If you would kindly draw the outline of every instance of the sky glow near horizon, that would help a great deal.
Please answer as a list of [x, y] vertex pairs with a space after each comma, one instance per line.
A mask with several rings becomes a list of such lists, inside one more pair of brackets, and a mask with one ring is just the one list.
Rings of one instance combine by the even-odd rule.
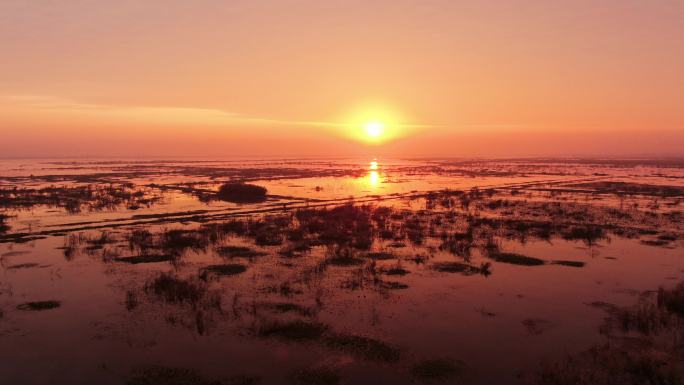
[[105, 2], [90, 0], [33, 2], [7, 0], [0, 3], [0, 132], [2, 157], [59, 156], [255, 156], [386, 155], [391, 156], [684, 155], [684, 79], [684, 50], [680, 42], [684, 33], [684, 2], [623, 0], [556, 2], [538, 0], [498, 1], [362, 1], [358, 0], [200, 1], [133, 1]]

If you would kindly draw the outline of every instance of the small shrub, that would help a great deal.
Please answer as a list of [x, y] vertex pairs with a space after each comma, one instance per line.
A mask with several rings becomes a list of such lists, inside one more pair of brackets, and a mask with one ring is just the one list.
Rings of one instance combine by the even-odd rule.
[[242, 183], [227, 183], [222, 185], [216, 195], [218, 199], [235, 203], [258, 203], [266, 200], [267, 193], [267, 189], [263, 187], [255, 185]]

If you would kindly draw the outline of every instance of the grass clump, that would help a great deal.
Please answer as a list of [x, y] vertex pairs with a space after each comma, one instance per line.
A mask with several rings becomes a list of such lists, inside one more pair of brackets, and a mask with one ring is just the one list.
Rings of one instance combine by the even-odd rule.
[[236, 203], [257, 203], [265, 201], [267, 196], [267, 189], [263, 187], [251, 184], [241, 183], [227, 183], [222, 185], [216, 195], [216, 197], [220, 200]]
[[569, 267], [573, 267], [580, 268], [585, 266], [585, 262], [577, 261], [562, 260], [559, 260], [551, 262], [556, 265], [560, 265]]
[[0, 234], [4, 233], [10, 230], [10, 226], [6, 224], [6, 221], [8, 217], [7, 215], [0, 213]]
[[224, 276], [229, 276], [241, 274], [247, 270], [246, 266], [239, 264], [223, 264], [221, 265], [211, 265], [206, 267], [201, 270], [201, 277], [206, 279], [209, 275]]
[[413, 377], [419, 380], [427, 382], [435, 382], [448, 380], [460, 374], [463, 369], [462, 364], [453, 361], [449, 359], [434, 359], [430, 360], [426, 360], [413, 365], [410, 372]]
[[503, 263], [519, 265], [526, 266], [536, 266], [543, 265], [546, 263], [544, 260], [515, 253], [499, 252], [491, 256], [495, 261]]
[[671, 290], [665, 290], [664, 288], [660, 288], [658, 292], [657, 301], [658, 306], [678, 315], [684, 317], [684, 282], [677, 284], [677, 286]]
[[169, 262], [175, 259], [172, 255], [164, 254], [152, 254], [148, 255], [143, 255], [124, 257], [116, 258], [115, 261], [133, 264], [152, 263]]
[[282, 244], [284, 239], [283, 235], [277, 228], [273, 227], [266, 227], [257, 231], [254, 238], [257, 245], [264, 246], [277, 246]]
[[172, 303], [188, 303], [195, 304], [199, 302], [207, 292], [207, 288], [199, 282], [181, 279], [170, 273], [162, 273], [144, 286], [144, 290], [149, 294], [153, 294], [160, 298]]
[[11, 270], [22, 269], [35, 268], [40, 266], [39, 264], [35, 263], [24, 263], [20, 264], [12, 265], [6, 267], [6, 269]]
[[21, 304], [16, 307], [18, 310], [29, 311], [41, 311], [53, 309], [57, 308], [61, 306], [61, 302], [54, 300], [47, 300], [45, 301], [41, 301], [29, 302]]
[[669, 240], [659, 239], [649, 239], [645, 240], [641, 240], [640, 243], [645, 245], [652, 246], [665, 247], [670, 245], [670, 241]]
[[380, 260], [385, 260], [394, 259], [396, 258], [394, 254], [387, 252], [371, 252], [366, 254], [367, 257], [371, 259]]
[[672, 289], [660, 288], [655, 299], [643, 297], [633, 306], [621, 307], [601, 302], [595, 302], [590, 305], [604, 309], [609, 315], [601, 329], [603, 333], [610, 337], [610, 343], [598, 344], [587, 350], [552, 363], [544, 363], [539, 370], [532, 374], [529, 385], [620, 385], [627, 384], [650, 385], [684, 385], [684, 367], [682, 363], [681, 336], [684, 329], [684, 281]]
[[408, 285], [400, 282], [392, 281], [380, 281], [378, 284], [379, 287], [383, 289], [390, 290], [402, 290], [407, 289], [410, 287]]
[[252, 258], [266, 255], [266, 253], [260, 252], [247, 247], [241, 246], [224, 246], [216, 248], [216, 252], [222, 257], [229, 258], [243, 257], [241, 258]]
[[674, 357], [658, 357], [656, 352], [649, 352], [638, 349], [623, 348], [607, 344], [594, 347], [577, 355], [568, 357], [565, 361], [549, 364], [545, 364], [529, 383], [535, 385], [623, 385], [627, 384], [644, 385], [679, 385], [684, 384], [684, 376]]
[[364, 264], [365, 261], [362, 259], [349, 256], [340, 256], [338, 257], [334, 257], [327, 260], [328, 264], [336, 266], [356, 266]]
[[373, 224], [371, 220], [372, 207], [368, 206], [358, 206], [351, 204], [346, 204], [335, 208], [307, 209], [298, 210], [295, 215], [300, 224], [301, 229], [309, 234], [316, 236], [316, 240], [323, 244], [350, 247], [358, 249], [367, 250], [371, 247], [373, 240]]
[[448, 273], [459, 273], [465, 275], [473, 275], [477, 274], [488, 275], [489, 273], [489, 264], [483, 264], [479, 267], [464, 263], [458, 262], [439, 262], [433, 264], [432, 267], [436, 271]]
[[342, 351], [367, 360], [382, 362], [395, 362], [399, 361], [401, 355], [399, 349], [391, 346], [381, 341], [366, 337], [350, 335], [337, 334], [326, 337], [325, 342], [329, 348]]
[[399, 266], [395, 266], [388, 269], [385, 269], [381, 271], [384, 274], [389, 275], [402, 276], [406, 275], [410, 273], [409, 271]]

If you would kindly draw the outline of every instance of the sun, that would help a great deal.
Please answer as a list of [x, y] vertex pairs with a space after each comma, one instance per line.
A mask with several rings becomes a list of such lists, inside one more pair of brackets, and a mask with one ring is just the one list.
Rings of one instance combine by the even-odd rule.
[[339, 123], [337, 126], [342, 136], [365, 145], [372, 146], [378, 146], [388, 143], [405, 136], [409, 133], [409, 127], [405, 122], [404, 117], [398, 113], [396, 109], [375, 103], [367, 103], [366, 105], [358, 107], [337, 119]]
[[372, 121], [364, 123], [364, 128], [368, 137], [373, 138], [378, 138], [382, 136], [385, 128], [385, 126], [383, 123], [376, 121]]

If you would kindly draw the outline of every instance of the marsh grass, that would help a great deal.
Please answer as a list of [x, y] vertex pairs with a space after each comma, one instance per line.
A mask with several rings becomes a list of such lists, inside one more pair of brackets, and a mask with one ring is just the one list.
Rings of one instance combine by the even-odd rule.
[[0, 213], [0, 234], [5, 233], [11, 229], [12, 228], [8, 225], [6, 223], [9, 217], [6, 214]]
[[383, 274], [393, 276], [404, 276], [410, 273], [411, 272], [398, 265], [386, 269], [382, 269], [381, 272]]
[[[562, 231], [561, 235], [564, 239], [569, 240], [582, 240], [586, 244], [590, 246], [596, 244], [598, 240], [604, 239], [607, 237], [606, 232], [604, 228], [596, 225], [575, 225], [567, 228]], [[587, 220], [583, 218], [579, 218], [579, 220]]]
[[636, 305], [625, 307], [619, 307], [608, 303], [598, 302], [590, 304], [606, 311], [608, 315], [601, 331], [610, 337], [609, 342], [596, 345], [587, 350], [555, 362], [544, 362], [539, 370], [531, 375], [529, 385], [617, 385], [629, 384], [650, 385], [684, 385], [684, 367], [681, 354], [681, 342], [684, 331], [684, 282], [671, 289], [659, 288], [656, 298], [642, 297]]
[[684, 282], [680, 283], [672, 289], [668, 290], [661, 288], [658, 291], [657, 300], [657, 304], [659, 308], [663, 308], [670, 312], [682, 317], [684, 317]]
[[326, 245], [350, 246], [359, 249], [368, 250], [372, 244], [373, 236], [373, 222], [371, 218], [373, 210], [372, 206], [364, 205], [359, 206], [352, 204], [347, 204], [328, 209], [329, 208], [316, 209], [302, 209], [295, 212], [295, 216], [302, 231], [316, 236], [317, 240]]
[[400, 282], [394, 281], [379, 281], [377, 284], [378, 287], [382, 289], [389, 290], [402, 290], [407, 289], [410, 287], [408, 285]]
[[580, 268], [585, 266], [587, 264], [584, 262], [579, 261], [561, 260], [551, 261], [552, 264], [565, 266], [569, 267], [573, 267]]
[[640, 243], [646, 245], [651, 246], [666, 247], [670, 246], [671, 242], [672, 241], [660, 239], [644, 239], [646, 240], [641, 240]]
[[200, 277], [206, 280], [210, 276], [229, 276], [238, 275], [245, 272], [248, 268], [244, 265], [240, 264], [223, 264], [219, 265], [210, 265], [205, 267], [201, 269], [200, 273]]
[[177, 255], [181, 255], [188, 250], [191, 250], [197, 252], [205, 252], [212, 240], [204, 232], [184, 229], [170, 229], [161, 234], [161, 240], [160, 248], [166, 253]]
[[17, 310], [30, 311], [40, 311], [49, 310], [57, 308], [61, 306], [61, 302], [54, 300], [47, 300], [43, 301], [28, 302], [16, 306]]
[[28, 209], [38, 206], [43, 206], [60, 208], [71, 214], [75, 214], [85, 211], [91, 212], [109, 210], [115, 210], [121, 207], [134, 210], [144, 207], [150, 207], [162, 201], [164, 197], [159, 190], [149, 188], [139, 187], [129, 183], [109, 183], [105, 184], [90, 184], [83, 186], [68, 187], [64, 186], [50, 186], [42, 188], [0, 188], [0, 208], [19, 209]]
[[366, 262], [362, 259], [349, 256], [341, 256], [339, 257], [334, 257], [327, 260], [327, 263], [334, 266], [339, 266], [343, 267], [356, 266], [364, 264]]
[[489, 255], [496, 261], [502, 263], [512, 264], [526, 266], [538, 266], [546, 264], [544, 260], [515, 253], [504, 252], [500, 252]]
[[289, 258], [293, 258], [302, 256], [302, 254], [309, 252], [312, 248], [308, 242], [302, 241], [297, 241], [282, 249], [277, 253], [283, 256]]
[[602, 181], [598, 182], [594, 182], [574, 184], [571, 186], [575, 187], [592, 189], [602, 193], [608, 193], [622, 196], [623, 195], [640, 195], [662, 197], [680, 197], [684, 196], [684, 187], [680, 186], [657, 185], [609, 181]]
[[116, 261], [121, 262], [132, 264], [157, 263], [166, 262], [173, 262], [176, 258], [175, 256], [164, 254], [151, 254], [149, 255], [143, 255], [124, 257], [115, 258]]
[[145, 292], [152, 294], [165, 301], [171, 303], [187, 303], [193, 305], [197, 305], [205, 298], [208, 293], [208, 288], [203, 282], [191, 280], [182, 279], [171, 273], [162, 273], [147, 283], [144, 287]]
[[679, 385], [684, 384], [684, 379], [681, 364], [676, 357], [663, 356], [661, 352], [651, 350], [651, 348], [639, 350], [621, 347], [614, 344], [605, 344], [593, 347], [582, 353], [569, 357], [563, 361], [552, 363], [545, 363], [528, 384], [535, 385], [624, 385], [628, 384], [643, 385]]
[[40, 267], [42, 266], [37, 263], [20, 263], [22, 264], [11, 265], [6, 267], [6, 269], [10, 270], [25, 269]]
[[254, 250], [248, 247], [240, 246], [234, 246], [230, 245], [228, 246], [222, 246], [215, 249], [216, 253], [222, 257], [227, 258], [239, 258], [237, 257], [246, 258], [253, 258], [267, 255], [267, 253], [262, 252]]
[[367, 259], [368, 258], [378, 260], [387, 260], [396, 259], [397, 257], [393, 254], [389, 252], [370, 252], [366, 254]]
[[458, 262], [440, 262], [434, 263], [431, 267], [435, 270], [440, 272], [449, 273], [459, 273], [467, 276], [470, 275], [482, 274], [483, 275], [489, 275], [489, 264], [484, 263], [479, 267], [464, 263]]
[[353, 248], [346, 246], [329, 246], [326, 251], [326, 263], [330, 265], [343, 267], [348, 266], [356, 266], [365, 264], [366, 262], [364, 259], [357, 257], [357, 253], [355, 252]]

